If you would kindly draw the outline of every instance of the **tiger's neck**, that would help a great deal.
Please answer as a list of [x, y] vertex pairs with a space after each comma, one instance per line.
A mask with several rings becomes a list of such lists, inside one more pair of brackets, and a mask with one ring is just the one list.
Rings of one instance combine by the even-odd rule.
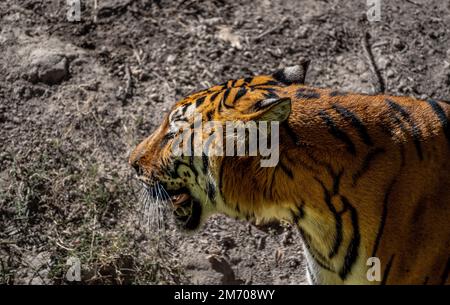
[[347, 183], [348, 175], [330, 160], [328, 154], [321, 157], [316, 153], [311, 153], [306, 149], [300, 148], [292, 149], [288, 148], [281, 151], [279, 163], [275, 168], [259, 168], [259, 160], [231, 159], [224, 159], [224, 170], [231, 167], [235, 178], [231, 180], [227, 179], [228, 175], [224, 172], [222, 189], [229, 209], [226, 214], [262, 223], [272, 220], [284, 220], [297, 225], [302, 236], [307, 254], [312, 282], [317, 283], [337, 283], [352, 282], [359, 283], [364, 281], [366, 272], [365, 263], [367, 259], [359, 229], [361, 221], [353, 203], [354, 198], [347, 197], [342, 185]]

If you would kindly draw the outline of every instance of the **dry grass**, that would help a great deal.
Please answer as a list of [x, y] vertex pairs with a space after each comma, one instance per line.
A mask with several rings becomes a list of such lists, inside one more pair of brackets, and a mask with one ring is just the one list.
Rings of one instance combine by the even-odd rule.
[[[9, 146], [1, 155], [2, 169], [0, 179], [1, 191], [0, 197], [0, 283], [66, 283], [67, 261], [70, 257], [77, 257], [81, 262], [82, 283], [94, 284], [155, 283], [179, 283], [183, 277], [177, 261], [170, 256], [170, 245], [160, 243], [148, 233], [140, 218], [142, 214], [139, 200], [136, 195], [139, 190], [126, 164], [126, 152], [123, 153], [123, 164], [118, 165], [113, 152], [107, 150], [112, 127], [104, 114], [99, 113], [98, 108], [101, 102], [83, 104], [84, 108], [73, 112], [73, 117], [60, 137], [48, 137], [48, 130], [36, 131], [37, 137], [42, 136], [37, 146], [18, 148]], [[91, 138], [90, 145], [81, 145], [72, 139], [85, 138], [88, 134]]]

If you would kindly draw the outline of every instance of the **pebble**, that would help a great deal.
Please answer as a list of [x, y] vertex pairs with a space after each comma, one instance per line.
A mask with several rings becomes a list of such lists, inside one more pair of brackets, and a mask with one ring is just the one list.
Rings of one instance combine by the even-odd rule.
[[24, 78], [32, 83], [36, 83], [40, 82], [44, 83], [48, 85], [53, 85], [61, 83], [64, 80], [68, 78], [69, 74], [69, 61], [65, 55], [53, 53], [52, 51], [44, 49], [37, 49], [31, 53], [29, 62], [29, 66], [23, 68], [26, 70]]

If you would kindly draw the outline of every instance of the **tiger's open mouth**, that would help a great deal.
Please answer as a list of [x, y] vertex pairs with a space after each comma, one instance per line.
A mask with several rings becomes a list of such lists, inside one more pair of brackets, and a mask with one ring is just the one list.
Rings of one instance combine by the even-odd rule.
[[185, 190], [178, 190], [169, 192], [172, 202], [173, 206], [173, 214], [179, 227], [186, 230], [193, 230], [197, 229], [200, 224], [201, 214], [201, 205], [199, 201], [194, 198]]

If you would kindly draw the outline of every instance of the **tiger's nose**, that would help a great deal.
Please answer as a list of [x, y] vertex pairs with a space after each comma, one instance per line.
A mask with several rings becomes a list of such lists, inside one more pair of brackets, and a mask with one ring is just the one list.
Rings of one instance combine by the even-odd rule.
[[141, 154], [140, 150], [138, 146], [131, 154], [129, 158], [129, 163], [131, 167], [133, 167], [137, 174], [139, 176], [143, 174], [143, 170], [140, 162], [142, 157], [142, 152]]
[[136, 161], [130, 162], [132, 167], [133, 167], [136, 172], [138, 176], [142, 175], [143, 171], [142, 168], [139, 163], [138, 160], [134, 160]]

